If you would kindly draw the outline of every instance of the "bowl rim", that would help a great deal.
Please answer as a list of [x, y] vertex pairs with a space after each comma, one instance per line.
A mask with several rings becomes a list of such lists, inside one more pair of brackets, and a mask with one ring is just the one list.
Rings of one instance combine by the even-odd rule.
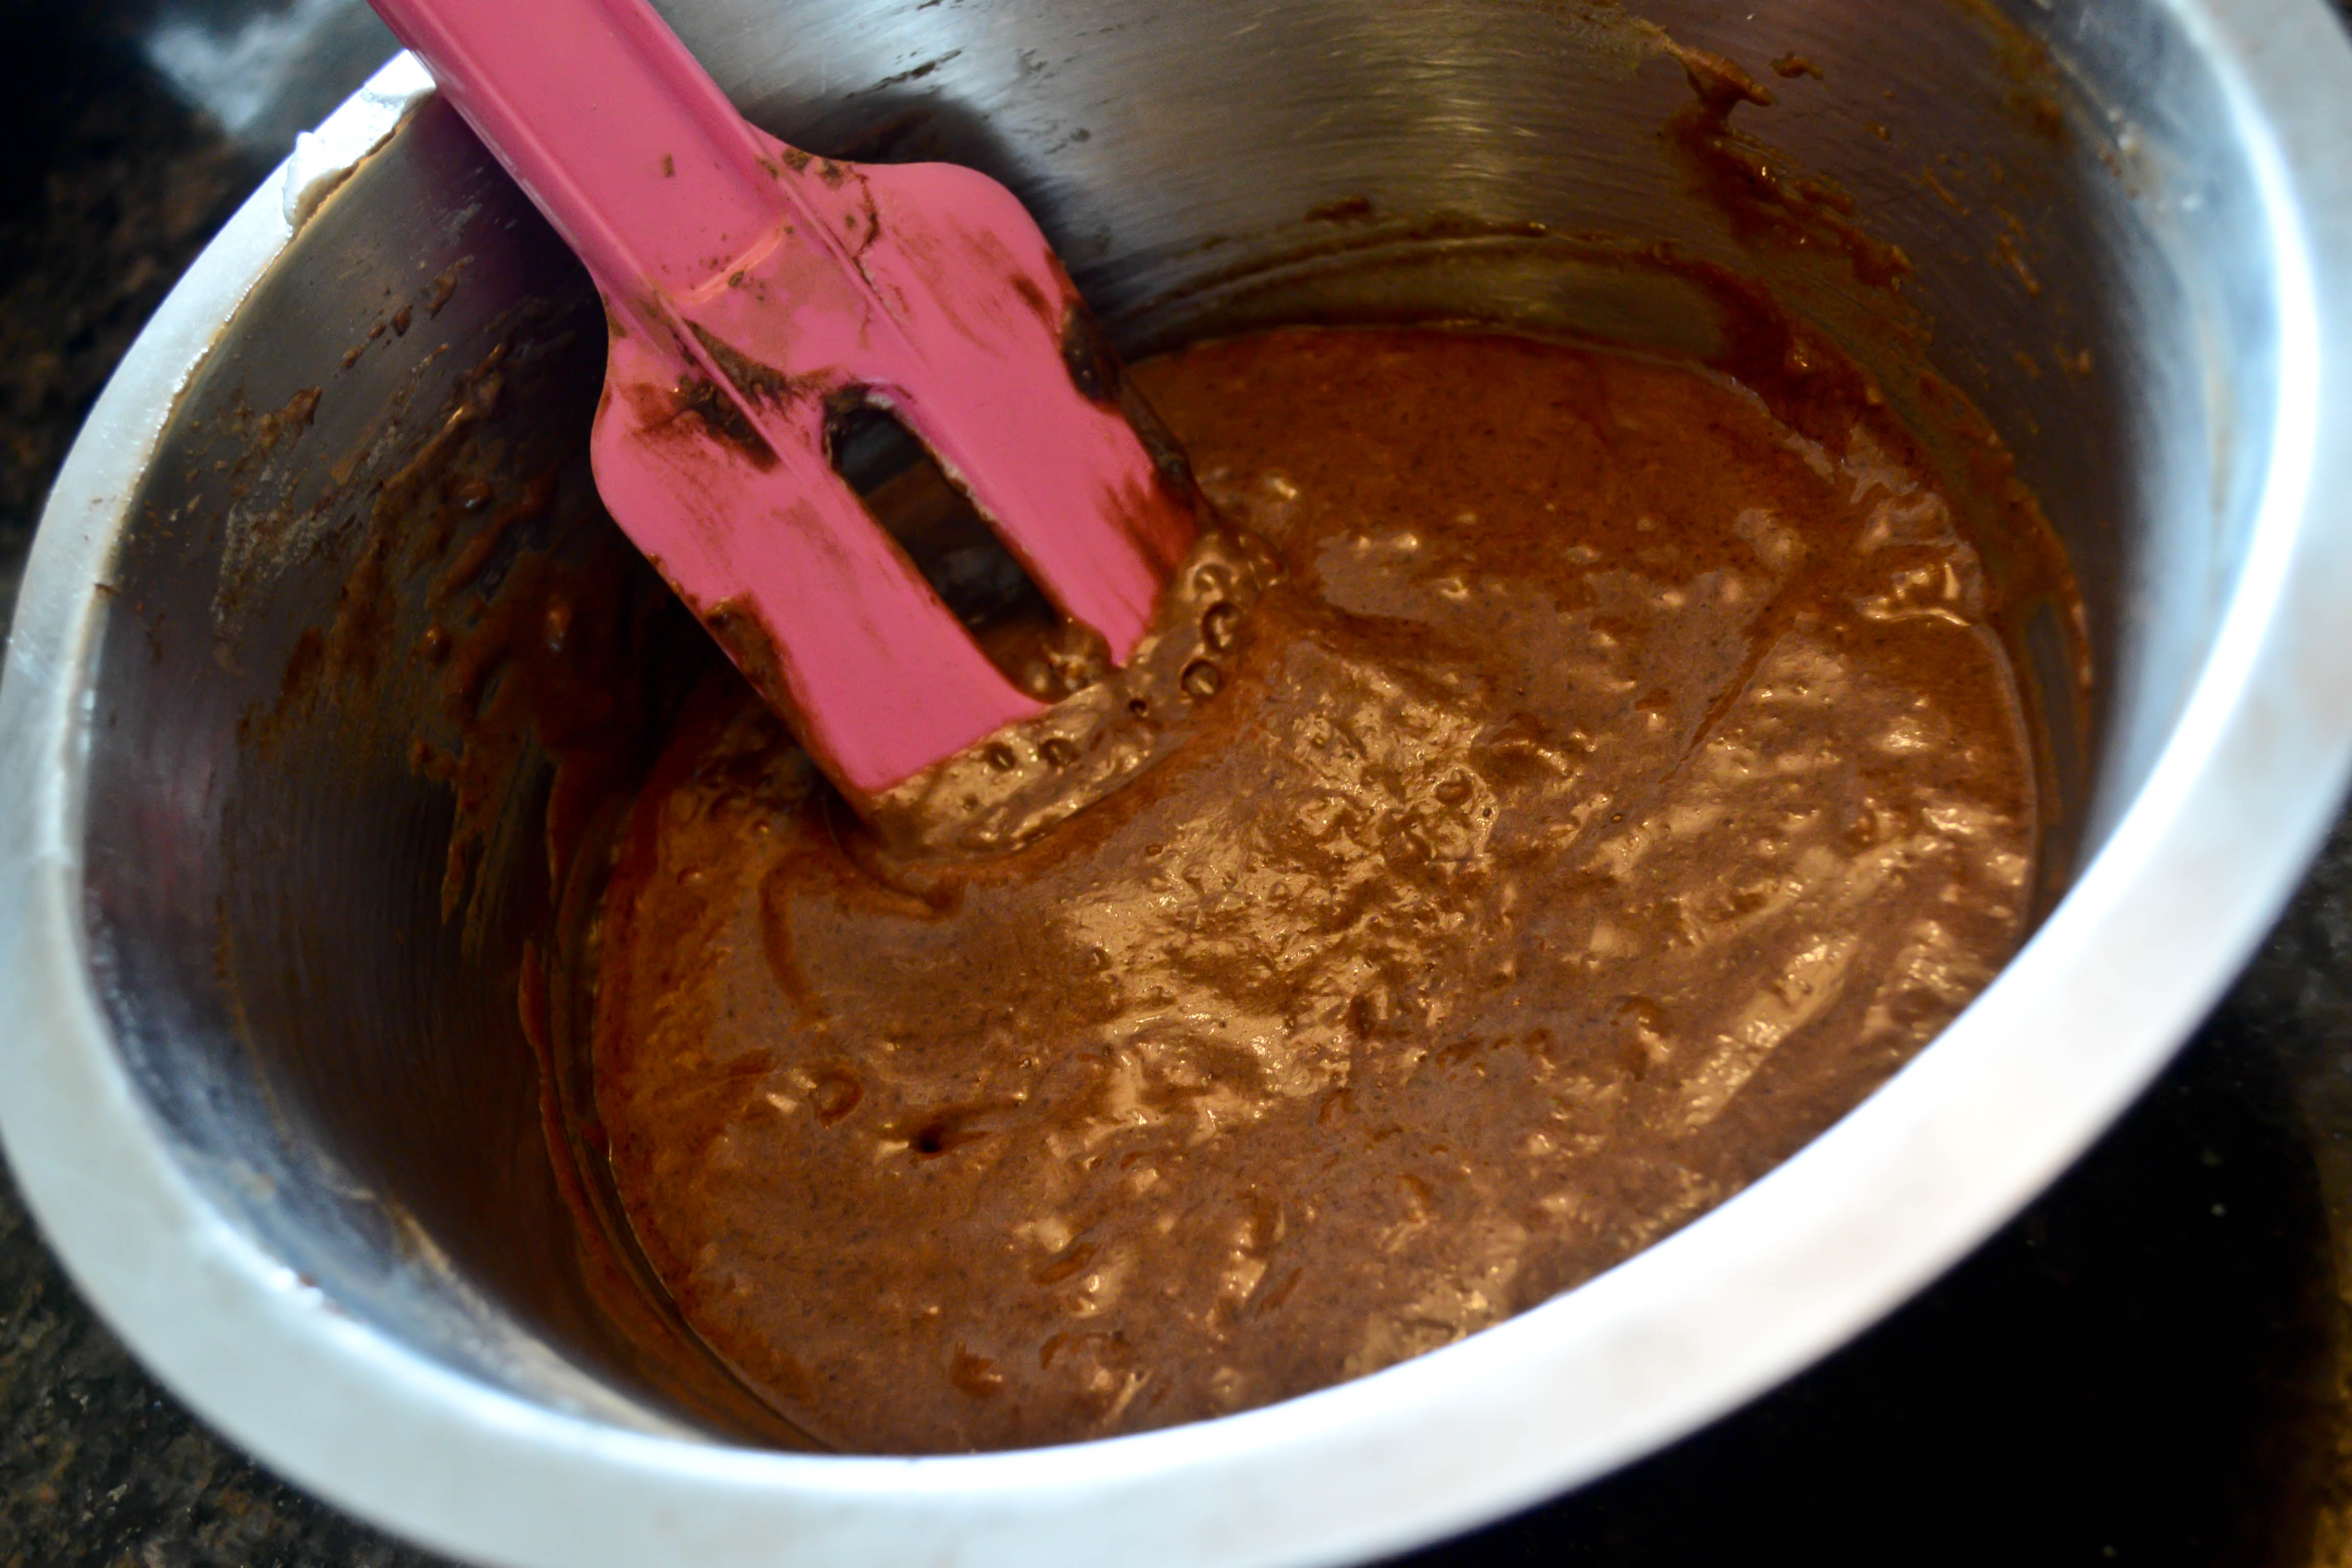
[[2321, 438], [2326, 413], [2352, 411], [2352, 45], [2322, 0], [2159, 0], [2211, 61], [2256, 179], [2279, 295], [2279, 392], [2252, 542], [2212, 649], [2149, 776], [2065, 898], [2011, 965], [1928, 1049], [1827, 1132], [1728, 1203], [1578, 1289], [1454, 1344], [1355, 1382], [1242, 1415], [1132, 1436], [1014, 1453], [916, 1458], [793, 1455], [618, 1426], [539, 1405], [451, 1371], [352, 1318], [210, 1205], [179, 1165], [111, 1039], [84, 937], [79, 841], [96, 653], [110, 608], [100, 584], [141, 478], [195, 370], [325, 193], [394, 132], [432, 86], [413, 58], [400, 55], [296, 148], [206, 248], [142, 333], [92, 412], [46, 506], [0, 681], [0, 986], [14, 1019], [0, 1036], [0, 1136], [28, 1205], [77, 1285], [143, 1363], [208, 1421], [307, 1489], [424, 1545], [486, 1563], [558, 1568], [693, 1561], [717, 1568], [915, 1559], [1003, 1565], [1097, 1559], [1107, 1542], [1137, 1563], [1306, 1564], [1360, 1560], [1442, 1537], [1591, 1479], [1686, 1435], [1830, 1352], [1939, 1275], [2053, 1180], [2160, 1070], [2260, 940], [2333, 817], [2352, 758], [2352, 644], [2336, 627], [2352, 591], [2352, 449]]

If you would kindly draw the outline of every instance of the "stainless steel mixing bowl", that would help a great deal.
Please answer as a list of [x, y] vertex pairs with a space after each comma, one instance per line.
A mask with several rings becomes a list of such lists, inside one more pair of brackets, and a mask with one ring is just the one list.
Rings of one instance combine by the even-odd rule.
[[[1593, 1283], [1469, 1340], [1354, 1384], [1230, 1419], [1074, 1448], [919, 1461], [777, 1452], [708, 1431], [639, 1374], [588, 1303], [546, 1157], [513, 985], [534, 908], [531, 765], [509, 776], [511, 841], [485, 851], [489, 899], [445, 921], [437, 888], [449, 803], [405, 758], [432, 688], [395, 668], [365, 714], [333, 708], [266, 743], [242, 721], [269, 707], [300, 633], [331, 618], [361, 532], [341, 508], [404, 462], [529, 296], [575, 287], [567, 259], [408, 63], [397, 61], [298, 151], [205, 253], [134, 349], [83, 433], [42, 523], [0, 692], [0, 1127], [23, 1188], [76, 1279], [145, 1361], [211, 1420], [306, 1486], [421, 1542], [490, 1563], [1339, 1563], [1433, 1538], [1600, 1474], [1725, 1411], [1853, 1334], [1964, 1253], [2081, 1151], [2181, 1042], [2270, 921], [2338, 797], [2352, 724], [2352, 51], [2319, 0], [1636, 0], [1679, 43], [1736, 58], [1778, 91], [1736, 121], [1851, 195], [1864, 227], [1906, 248], [1928, 358], [2001, 428], [2084, 575], [2099, 678], [2097, 712], [2051, 737], [2072, 849], [2055, 863], [2063, 895], [2020, 957], [1937, 1044], [1832, 1131], [1748, 1193]], [[1675, 238], [1688, 254], [1761, 266], [1866, 362], [1896, 363], [1884, 299], [1832, 251], [1756, 260], [1659, 131], [1691, 99], [1680, 68], [1619, 11], [1569, 0], [677, 0], [680, 32], [766, 125], [824, 152], [961, 157], [1013, 182], [1131, 346], [1283, 313], [1463, 310], [1673, 343], [1704, 319], [1636, 274], [1588, 266], [1538, 232]], [[562, 438], [517, 410], [512, 439]]]

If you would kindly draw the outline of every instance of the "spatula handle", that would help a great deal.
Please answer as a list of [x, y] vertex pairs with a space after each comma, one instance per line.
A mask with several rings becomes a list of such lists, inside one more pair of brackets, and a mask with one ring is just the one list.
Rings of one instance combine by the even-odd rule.
[[583, 260], [608, 299], [625, 310], [647, 283], [674, 295], [690, 294], [765, 243], [785, 216], [787, 199], [767, 156], [728, 100], [645, 0], [372, 0], [399, 39], [421, 58], [442, 89]]

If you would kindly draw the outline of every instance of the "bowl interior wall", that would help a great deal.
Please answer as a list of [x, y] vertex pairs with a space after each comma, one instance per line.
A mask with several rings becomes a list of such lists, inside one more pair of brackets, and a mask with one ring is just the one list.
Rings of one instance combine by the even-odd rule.
[[[1709, 319], [1694, 297], [1654, 276], [1580, 261], [1560, 235], [1654, 240], [1758, 274], [1913, 401], [1905, 332], [1925, 332], [1933, 366], [1992, 417], [2063, 535], [2084, 584], [2098, 677], [2095, 712], [2055, 718], [2048, 737], [2068, 868], [2096, 849], [2147, 773], [2206, 658], [2250, 535], [2278, 353], [2272, 247], [2224, 91], [2161, 5], [2078, 0], [2019, 8], [2030, 37], [1982, 0], [1890, 6], [1867, 0], [1645, 0], [1637, 9], [1682, 45], [1737, 59], [1776, 96], [1732, 121], [1794, 168], [1848, 193], [1861, 226], [1913, 263], [1898, 312], [1838, 254], [1751, 250], [1663, 132], [1694, 100], [1682, 68], [1613, 11], [1541, 0], [1364, 5], [1339, 0], [1046, 0], [842, 6], [706, 0], [668, 8], [688, 40], [769, 129], [821, 153], [887, 160], [950, 156], [998, 174], [1031, 202], [1100, 312], [1132, 351], [1278, 319], [1474, 314], [1675, 348], [1705, 348]], [[533, 396], [497, 416], [514, 462], [556, 461], [593, 409], [599, 324], [576, 268], [444, 105], [428, 104], [328, 202], [241, 310], [179, 405], [122, 541], [93, 706], [87, 824], [89, 943], [125, 1051], [188, 1167], [226, 1213], [355, 1315], [433, 1358], [537, 1400], [656, 1429], [693, 1416], [644, 1373], [593, 1303], [542, 1139], [538, 1069], [517, 1021], [517, 976], [551, 899], [537, 829], [546, 759], [520, 752], [466, 916], [445, 919], [440, 890], [451, 800], [410, 763], [411, 742], [440, 723], [431, 672], [394, 659], [364, 708], [323, 703], [300, 726], [268, 725], [303, 632], [331, 624], [365, 540], [371, 499], [431, 439], [468, 374], [503, 341], [537, 355]], [[2064, 644], [2044, 631], [2032, 654], [2053, 683]], [[306, 421], [265, 422], [317, 393]]]

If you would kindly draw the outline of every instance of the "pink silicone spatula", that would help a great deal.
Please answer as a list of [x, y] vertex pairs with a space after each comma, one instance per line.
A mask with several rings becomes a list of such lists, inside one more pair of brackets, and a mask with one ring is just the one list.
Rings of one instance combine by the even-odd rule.
[[611, 512], [839, 783], [877, 793], [1041, 708], [1000, 673], [834, 468], [826, 448], [827, 413], [863, 401], [888, 410], [921, 440], [1064, 616], [1096, 630], [1122, 664], [1146, 629], [1160, 586], [1194, 536], [1188, 493], [1160, 469], [1120, 409], [1078, 294], [1018, 199], [985, 176], [954, 165], [867, 166], [813, 158], [749, 126], [645, 0], [373, 0], [374, 6], [584, 262], [607, 306], [611, 348], [591, 451], [600, 490]]

